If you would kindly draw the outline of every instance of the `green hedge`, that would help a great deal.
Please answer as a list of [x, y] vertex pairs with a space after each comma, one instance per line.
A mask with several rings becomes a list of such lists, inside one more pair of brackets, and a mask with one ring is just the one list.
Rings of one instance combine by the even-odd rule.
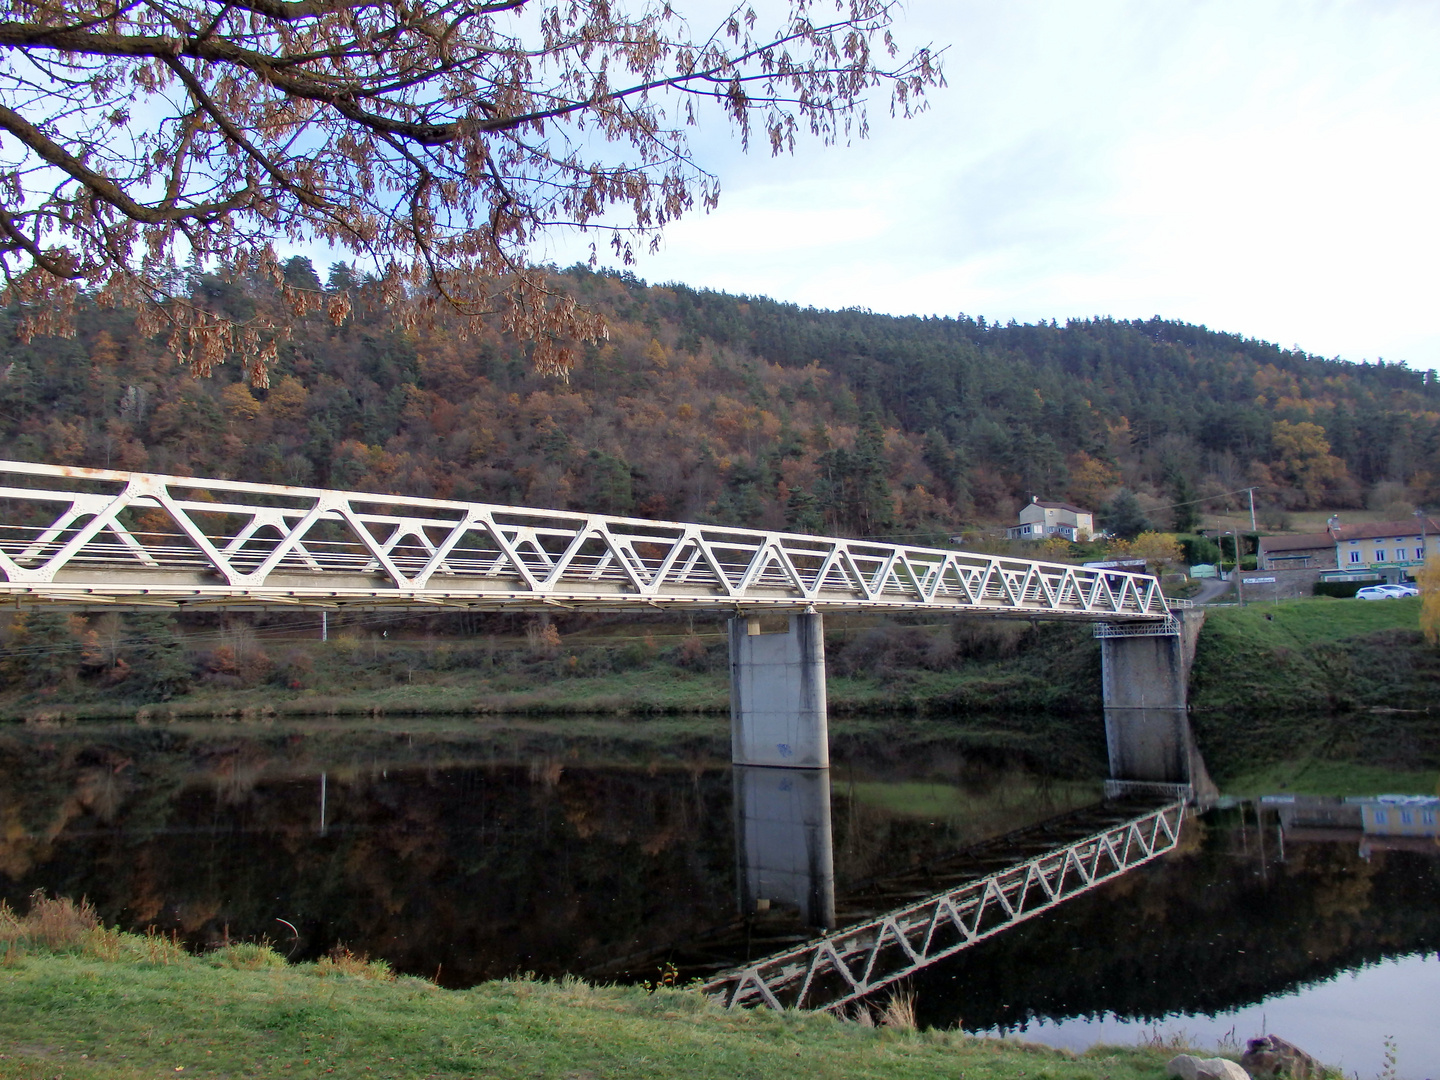
[[1377, 581], [1363, 581], [1353, 582], [1349, 581], [1327, 582], [1314, 583], [1313, 589], [1314, 595], [1341, 598], [1353, 598], [1359, 589], [1378, 583]]

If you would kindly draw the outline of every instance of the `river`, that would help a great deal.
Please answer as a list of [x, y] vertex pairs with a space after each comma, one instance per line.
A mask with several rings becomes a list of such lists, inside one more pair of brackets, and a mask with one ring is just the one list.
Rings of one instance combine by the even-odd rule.
[[[720, 732], [699, 737], [675, 720], [587, 725], [565, 720], [486, 724], [394, 717], [362, 724], [8, 727], [0, 738], [0, 895], [17, 907], [36, 889], [91, 899], [108, 922], [177, 933], [195, 948], [264, 937], [295, 959], [315, 958], [340, 944], [453, 987], [520, 972], [663, 978], [670, 947], [737, 919], [736, 787]], [[1384, 1071], [1387, 1038], [1404, 1080], [1440, 1076], [1440, 849], [1420, 821], [1403, 836], [1374, 822], [1374, 804], [1281, 799], [1227, 803], [1187, 822], [1177, 851], [912, 977], [921, 1022], [1075, 1047], [1186, 1034], [1205, 1045], [1242, 1041], [1267, 1028], [1365, 1080]], [[1026, 754], [908, 738], [877, 720], [870, 735], [837, 740], [828, 794], [835, 895], [1099, 799], [1100, 782], [1054, 777]]]

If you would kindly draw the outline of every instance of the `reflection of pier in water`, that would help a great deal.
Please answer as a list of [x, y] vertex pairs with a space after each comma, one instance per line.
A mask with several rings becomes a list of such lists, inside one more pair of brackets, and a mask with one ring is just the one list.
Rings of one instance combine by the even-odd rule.
[[587, 974], [638, 974], [668, 960], [681, 980], [702, 979], [706, 993], [730, 1005], [834, 1009], [852, 1002], [1094, 888], [1173, 849], [1178, 842], [1186, 803], [1132, 798], [1102, 802], [1002, 835], [897, 874], [858, 885], [836, 900], [830, 821], [829, 770], [736, 766], [734, 773], [739, 918], [659, 952], [629, 957]]

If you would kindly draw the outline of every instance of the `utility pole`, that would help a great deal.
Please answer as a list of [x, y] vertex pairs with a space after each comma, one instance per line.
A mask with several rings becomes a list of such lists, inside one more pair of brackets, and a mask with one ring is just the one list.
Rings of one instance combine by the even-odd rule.
[[1242, 557], [1238, 539], [1239, 529], [1232, 529], [1232, 539], [1234, 547], [1234, 556], [1235, 560], [1234, 567], [1237, 604], [1243, 607], [1243, 584]]
[[1256, 518], [1254, 496], [1254, 487], [1248, 488], [1251, 529], [1252, 533], [1257, 532]]

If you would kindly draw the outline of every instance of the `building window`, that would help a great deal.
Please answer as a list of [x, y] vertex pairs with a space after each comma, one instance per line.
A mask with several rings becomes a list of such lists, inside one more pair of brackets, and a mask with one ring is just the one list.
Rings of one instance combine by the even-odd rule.
[[1377, 825], [1383, 825], [1387, 824], [1388, 818], [1387, 811], [1383, 809], [1376, 809], [1374, 813], [1374, 820]]
[[1436, 812], [1432, 810], [1427, 810], [1422, 812], [1422, 825], [1432, 826], [1436, 824]]
[[1402, 810], [1400, 816], [1402, 825], [1408, 826], [1413, 824], [1413, 813], [1408, 810]]
[[1374, 553], [1374, 562], [1384, 562], [1386, 557], [1386, 553], [1384, 549], [1376, 549]]
[[1349, 553], [1349, 561], [1353, 564], [1358, 564], [1361, 560], [1361, 552], [1358, 550], [1351, 550]]
[[1422, 561], [1424, 558], [1424, 548], [1415, 548], [1415, 559], [1418, 561]]

